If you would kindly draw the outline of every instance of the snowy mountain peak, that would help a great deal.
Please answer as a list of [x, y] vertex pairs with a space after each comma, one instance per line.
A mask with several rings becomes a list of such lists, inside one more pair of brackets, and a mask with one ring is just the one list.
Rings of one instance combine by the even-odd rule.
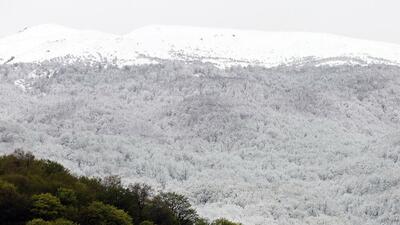
[[46, 24], [27, 28], [13, 35], [0, 39], [0, 63], [14, 57], [13, 62], [38, 62], [67, 56], [81, 59], [117, 61], [119, 65], [147, 63], [153, 62], [153, 58], [187, 60], [197, 60], [210, 62], [223, 66], [238, 64], [246, 65], [251, 64], [266, 66], [274, 66], [282, 64], [302, 62], [306, 59], [321, 60], [328, 64], [331, 60], [336, 63], [375, 62], [396, 64], [400, 62], [400, 45], [361, 40], [326, 34], [298, 32], [269, 32], [175, 26], [154, 25], [141, 28], [122, 36], [93, 31], [82, 31], [51, 24]]

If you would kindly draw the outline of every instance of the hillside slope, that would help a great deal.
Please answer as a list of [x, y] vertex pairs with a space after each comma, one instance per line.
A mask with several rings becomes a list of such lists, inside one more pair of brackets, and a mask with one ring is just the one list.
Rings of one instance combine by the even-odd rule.
[[[259, 67], [219, 69], [206, 64], [189, 64], [185, 62], [171, 61], [158, 64], [119, 68], [111, 66], [72, 64], [45, 63], [40, 65], [21, 64], [0, 66], [0, 153], [9, 153], [18, 148], [33, 151], [35, 155], [60, 162], [75, 173], [92, 176], [120, 175], [126, 183], [145, 182], [161, 190], [174, 191], [187, 195], [200, 214], [212, 219], [221, 216], [250, 225], [315, 225], [319, 224], [334, 225], [342, 224], [357, 225], [397, 225], [399, 220], [400, 184], [400, 149], [399, 144], [400, 116], [400, 67], [384, 65], [354, 66], [311, 66], [281, 67], [268, 69]], [[24, 89], [14, 85], [15, 80], [24, 81]]]

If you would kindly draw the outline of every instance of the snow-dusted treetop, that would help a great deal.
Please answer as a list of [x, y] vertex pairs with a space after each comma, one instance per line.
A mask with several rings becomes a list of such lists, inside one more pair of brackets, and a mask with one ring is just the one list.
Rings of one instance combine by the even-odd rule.
[[215, 63], [219, 65], [246, 64], [256, 64], [266, 66], [271, 66], [300, 61], [305, 58], [322, 59], [329, 59], [329, 63], [353, 63], [360, 59], [366, 62], [382, 62], [394, 64], [400, 63], [400, 45], [355, 39], [328, 34], [292, 32], [269, 32], [185, 27], [177, 26], [150, 26], [142, 28], [122, 36], [93, 31], [83, 31], [67, 28], [57, 25], [41, 25], [31, 27], [10, 36], [0, 39], [0, 59], [2, 63], [14, 57], [13, 62], [35, 62], [67, 56], [71, 59], [88, 59], [97, 61], [101, 60], [114, 61], [120, 65], [127, 64], [151, 63], [153, 58], [168, 59], [199, 60]]

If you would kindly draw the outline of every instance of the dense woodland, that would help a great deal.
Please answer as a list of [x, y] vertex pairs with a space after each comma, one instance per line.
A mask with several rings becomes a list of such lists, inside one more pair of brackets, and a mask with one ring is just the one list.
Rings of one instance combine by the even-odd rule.
[[400, 67], [387, 65], [347, 65], [329, 66], [321, 64], [283, 66], [274, 68], [246, 67], [218, 68], [210, 64], [195, 62], [163, 61], [157, 64], [119, 67], [112, 64], [80, 62], [65, 64], [56, 61], [37, 64], [9, 64], [0, 66], [0, 153], [9, 155], [18, 148], [33, 152], [36, 157], [57, 161], [78, 176], [99, 177], [119, 176], [123, 184], [146, 183], [157, 192], [176, 192], [186, 196], [199, 215], [214, 220], [222, 217], [248, 225], [335, 225], [339, 224], [362, 225], [399, 225], [400, 218]]
[[68, 170], [58, 163], [47, 160], [38, 160], [30, 153], [25, 153], [17, 150], [14, 154], [0, 157], [0, 220], [2, 225], [72, 225], [76, 224], [89, 225], [199, 225], [240, 225], [224, 219], [219, 219], [210, 223], [206, 219], [200, 218], [185, 197], [176, 193], [161, 193], [155, 194], [149, 186], [142, 184], [134, 184], [126, 187], [122, 185], [120, 179], [114, 176], [102, 179], [72, 176]]

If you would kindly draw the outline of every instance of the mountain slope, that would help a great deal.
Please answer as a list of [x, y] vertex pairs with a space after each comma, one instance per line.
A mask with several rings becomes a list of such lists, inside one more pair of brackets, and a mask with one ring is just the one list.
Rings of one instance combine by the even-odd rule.
[[[78, 175], [99, 176], [120, 175], [125, 183], [143, 182], [163, 191], [174, 191], [188, 195], [200, 214], [211, 219], [221, 216], [250, 225], [382, 225], [398, 225], [400, 216], [400, 96], [399, 46], [322, 34], [296, 33], [278, 33], [153, 26], [140, 29], [123, 36], [112, 35], [91, 31], [78, 31], [54, 25], [44, 25], [31, 28], [0, 40], [0, 56], [3, 62], [11, 61], [0, 67], [0, 154], [10, 153], [15, 149], [29, 150], [39, 157], [58, 161]], [[199, 61], [212, 62], [219, 66], [256, 64], [269, 67], [235, 67], [223, 69]], [[121, 67], [115, 65], [144, 64]], [[12, 62], [42, 62], [38, 63], [16, 63]]]
[[382, 62], [396, 64], [400, 62], [400, 45], [360, 40], [338, 36], [326, 34], [291, 32], [268, 32], [202, 28], [171, 26], [151, 26], [138, 29], [128, 34], [120, 36], [93, 31], [79, 31], [56, 25], [41, 25], [34, 27], [28, 28], [16, 34], [7, 37], [0, 40], [0, 59], [4, 62], [14, 57], [13, 62], [38, 62], [60, 57], [67, 57], [73, 60], [81, 59], [99, 61], [113, 61], [119, 65], [148, 63], [153, 62], [154, 58], [165, 59], [198, 60], [214, 63], [223, 66], [238, 64], [254, 64], [266, 66], [273, 66], [307, 60], [327, 60], [333, 63], [355, 63]]
[[[121, 69], [114, 67], [86, 67], [79, 64], [64, 65], [55, 63], [0, 65], [0, 154], [9, 153], [16, 149], [31, 150], [37, 157], [55, 160], [79, 175], [98, 176], [120, 175], [126, 183], [146, 182], [159, 190], [180, 192], [188, 196], [201, 215], [212, 219], [221, 216], [250, 225], [382, 225], [397, 225], [400, 217], [400, 135], [400, 67], [383, 65], [318, 67], [313, 66], [266, 68], [254, 67], [219, 69], [206, 64], [166, 61], [155, 65], [128, 66]], [[25, 79], [25, 92], [14, 86], [15, 79]], [[35, 71], [36, 76], [29, 75], [29, 71]]]

